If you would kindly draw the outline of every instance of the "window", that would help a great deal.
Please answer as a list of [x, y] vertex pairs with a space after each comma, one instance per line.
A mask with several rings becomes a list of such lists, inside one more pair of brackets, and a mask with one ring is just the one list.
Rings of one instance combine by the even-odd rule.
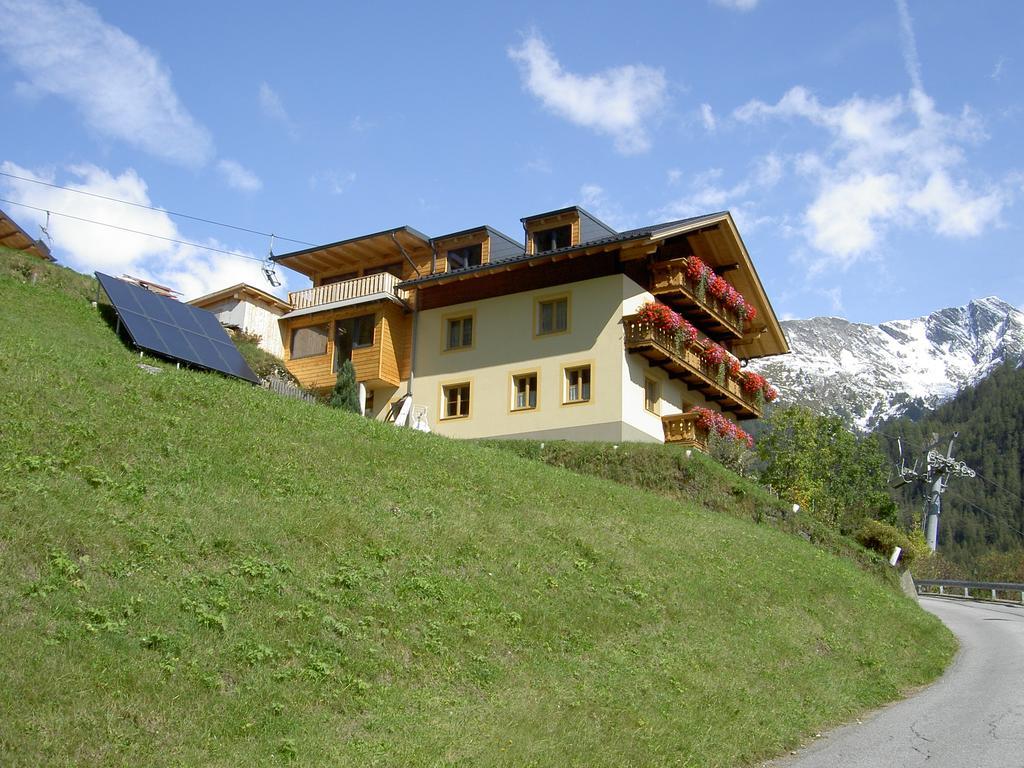
[[352, 350], [372, 346], [374, 341], [375, 314], [369, 314], [355, 317], [337, 320], [335, 326], [335, 369], [337, 370], [345, 360], [351, 359]]
[[293, 329], [290, 347], [290, 356], [292, 360], [325, 354], [327, 350], [328, 324], [319, 325]]
[[568, 329], [568, 297], [563, 296], [551, 299], [538, 301], [536, 305], [536, 318], [535, 335], [541, 335], [564, 332]]
[[447, 267], [449, 271], [474, 266], [479, 266], [482, 262], [482, 244], [477, 244], [457, 249], [450, 249], [447, 253]]
[[446, 320], [445, 350], [449, 350], [472, 347], [473, 341], [473, 316], [464, 316], [466, 317], [450, 318]]
[[645, 377], [645, 409], [652, 413], [657, 414], [657, 409], [659, 398], [659, 385], [655, 380]]
[[565, 369], [565, 390], [564, 403], [588, 402], [591, 398], [591, 365], [584, 365]]
[[513, 399], [512, 410], [524, 410], [535, 409], [537, 406], [537, 384], [538, 378], [536, 373], [526, 373], [512, 376], [513, 384]]
[[442, 391], [444, 412], [442, 418], [447, 419], [468, 417], [470, 405], [470, 383], [460, 383], [452, 385], [443, 386]]
[[537, 253], [553, 250], [560, 248], [571, 246], [571, 234], [572, 230], [571, 225], [565, 225], [548, 229], [538, 231], [533, 234], [534, 252]]

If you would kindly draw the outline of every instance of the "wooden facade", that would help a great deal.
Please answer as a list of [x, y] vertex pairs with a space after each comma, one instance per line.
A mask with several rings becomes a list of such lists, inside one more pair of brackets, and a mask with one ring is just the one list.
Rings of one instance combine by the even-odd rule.
[[541, 231], [569, 225], [571, 229], [571, 235], [570, 246], [580, 245], [580, 232], [581, 222], [578, 210], [573, 209], [567, 211], [557, 212], [549, 216], [537, 217], [524, 220], [526, 239], [525, 245], [527, 254], [534, 254], [534, 234]]
[[455, 250], [479, 244], [481, 248], [481, 264], [488, 264], [490, 260], [490, 252], [491, 238], [485, 227], [433, 240], [436, 256], [433, 273], [440, 274], [448, 271], [448, 251]]
[[[381, 301], [370, 304], [361, 304], [341, 309], [310, 314], [291, 319], [285, 339], [285, 361], [288, 369], [304, 388], [325, 390], [334, 386], [337, 376], [335, 341], [338, 320], [374, 314], [374, 332], [372, 345], [353, 349], [351, 356], [357, 379], [371, 389], [383, 386], [397, 387], [408, 375], [411, 352], [409, 341], [411, 320], [405, 310], [390, 301]], [[292, 345], [295, 331], [303, 327], [327, 326], [326, 351], [322, 354], [292, 359]]]

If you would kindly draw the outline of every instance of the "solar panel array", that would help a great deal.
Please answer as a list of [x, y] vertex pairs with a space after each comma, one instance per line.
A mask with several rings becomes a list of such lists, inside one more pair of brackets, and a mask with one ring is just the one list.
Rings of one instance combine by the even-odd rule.
[[204, 368], [217, 371], [258, 384], [259, 380], [248, 365], [215, 316], [208, 311], [156, 294], [136, 285], [96, 272], [96, 276], [135, 345], [141, 349], [166, 357]]

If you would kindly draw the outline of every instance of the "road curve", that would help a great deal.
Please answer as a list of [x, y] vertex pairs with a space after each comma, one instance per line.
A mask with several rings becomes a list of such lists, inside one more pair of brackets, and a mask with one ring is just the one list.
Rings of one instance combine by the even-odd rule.
[[955, 661], [939, 681], [911, 698], [885, 708], [855, 725], [848, 725], [831, 732], [790, 757], [768, 764], [777, 768], [879, 768], [891, 766], [925, 766], [932, 768], [1024, 768], [1024, 607], [922, 597], [922, 607], [939, 617], [958, 637], [962, 647]]

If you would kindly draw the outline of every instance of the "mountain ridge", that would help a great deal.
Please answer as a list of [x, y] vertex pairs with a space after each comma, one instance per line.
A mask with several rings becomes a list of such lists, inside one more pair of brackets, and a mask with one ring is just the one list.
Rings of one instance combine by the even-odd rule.
[[750, 368], [768, 377], [780, 392], [781, 402], [798, 403], [839, 418], [858, 431], [870, 431], [884, 421], [906, 415], [914, 418], [941, 405], [967, 386], [977, 383], [1003, 362], [1024, 357], [1024, 312], [998, 297], [988, 296], [912, 319], [888, 321], [874, 325], [833, 317], [781, 321], [793, 353], [751, 362]]

